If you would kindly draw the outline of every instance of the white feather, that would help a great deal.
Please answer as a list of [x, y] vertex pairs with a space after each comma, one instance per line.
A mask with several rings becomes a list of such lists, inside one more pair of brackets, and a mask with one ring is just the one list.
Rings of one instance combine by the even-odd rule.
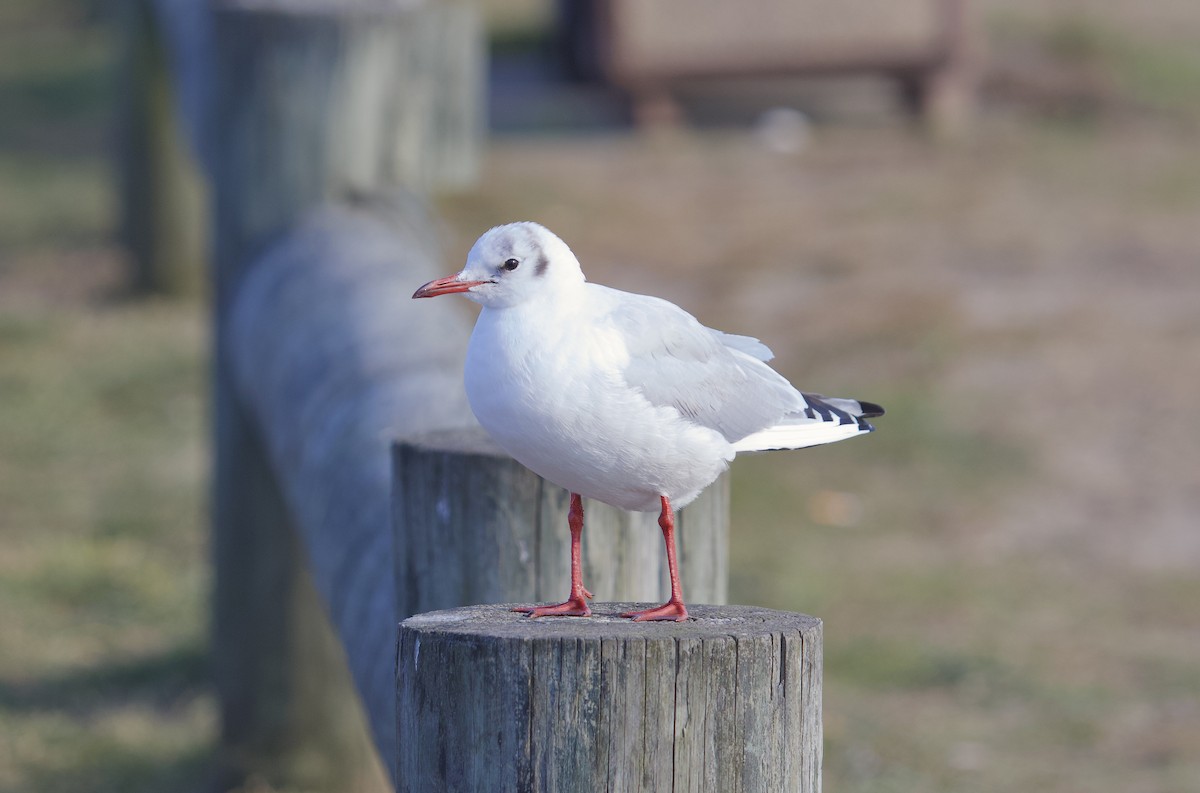
[[733, 443], [733, 447], [736, 453], [805, 448], [844, 440], [866, 432], [856, 424], [841, 424], [834, 422], [810, 421], [802, 423], [784, 423], [749, 435]]

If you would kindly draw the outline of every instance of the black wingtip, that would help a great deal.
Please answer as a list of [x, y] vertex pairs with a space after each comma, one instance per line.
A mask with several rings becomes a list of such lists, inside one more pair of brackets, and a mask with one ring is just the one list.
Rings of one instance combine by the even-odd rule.
[[883, 407], [875, 403], [863, 401], [859, 400], [862, 411], [862, 416], [866, 418], [871, 418], [885, 415], [885, 411]]

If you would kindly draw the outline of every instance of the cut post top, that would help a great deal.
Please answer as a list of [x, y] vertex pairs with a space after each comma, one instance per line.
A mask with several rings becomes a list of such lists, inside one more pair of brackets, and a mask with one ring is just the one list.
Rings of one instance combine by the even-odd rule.
[[584, 639], [607, 638], [678, 639], [682, 638], [701, 639], [712, 636], [755, 637], [795, 631], [804, 634], [820, 633], [822, 625], [821, 619], [808, 615], [743, 605], [689, 605], [690, 618], [684, 622], [635, 622], [619, 617], [621, 613], [655, 604], [623, 602], [592, 603], [593, 616], [589, 617], [544, 617], [533, 619], [524, 614], [511, 611], [514, 604], [477, 605], [429, 612], [412, 616], [401, 623], [402, 629], [419, 635], [425, 633], [520, 640], [543, 638], [559, 639], [571, 637]]
[[821, 793], [821, 620], [806, 615], [745, 606], [694, 605], [687, 622], [632, 622], [616, 616], [642, 603], [593, 603], [594, 616], [529, 618], [502, 605], [475, 606], [423, 613], [401, 623], [397, 658], [398, 708], [398, 793], [526, 793], [530, 791], [673, 791], [677, 793]]

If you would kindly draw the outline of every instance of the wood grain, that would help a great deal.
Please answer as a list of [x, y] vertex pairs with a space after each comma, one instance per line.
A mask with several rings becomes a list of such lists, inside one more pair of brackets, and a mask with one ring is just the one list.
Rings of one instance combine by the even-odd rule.
[[615, 615], [643, 604], [602, 603], [593, 618], [531, 618], [510, 612], [505, 605], [466, 607], [417, 615], [401, 624], [397, 664], [399, 726], [398, 781], [400, 791], [652, 791], [699, 792], [820, 791], [821, 781], [821, 621], [809, 616], [742, 606], [697, 606], [686, 623], [633, 623]]

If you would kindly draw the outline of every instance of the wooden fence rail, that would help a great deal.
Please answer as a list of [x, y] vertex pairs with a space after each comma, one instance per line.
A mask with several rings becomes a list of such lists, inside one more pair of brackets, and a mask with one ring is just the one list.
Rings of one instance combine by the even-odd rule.
[[[385, 759], [394, 755], [394, 584], [391, 579], [389, 442], [398, 434], [470, 422], [459, 379], [466, 324], [453, 305], [416, 315], [408, 309], [412, 286], [446, 270], [422, 203], [398, 190], [461, 183], [475, 169], [481, 134], [481, 32], [475, 10], [460, 2], [388, 3], [371, 0], [221, 0], [213, 4], [212, 86], [201, 144], [211, 185], [214, 231], [214, 557], [215, 563], [214, 654], [222, 720], [222, 786], [239, 786], [250, 774], [302, 789], [380, 789], [384, 784], [365, 771], [363, 734], [354, 688], [362, 698], [374, 745]], [[347, 660], [355, 687], [347, 687]]]
[[[243, 284], [227, 323], [229, 358], [237, 394], [262, 440], [297, 542], [273, 534], [277, 547], [262, 546], [260, 558], [245, 553], [250, 539], [243, 536], [225, 563], [245, 599], [231, 605], [225, 626], [239, 631], [218, 638], [244, 648], [262, 648], [271, 635], [260, 622], [245, 620], [246, 603], [269, 604], [276, 595], [264, 570], [277, 569], [290, 547], [321, 597], [307, 599], [311, 613], [297, 619], [331, 619], [364, 705], [377, 747], [386, 752], [393, 746], [392, 667], [395, 622], [404, 614], [396, 611], [391, 559], [389, 443], [394, 436], [432, 428], [462, 427], [472, 422], [460, 382], [467, 318], [452, 307], [426, 315], [406, 310], [413, 284], [435, 269], [435, 256], [418, 207], [396, 207], [387, 213], [333, 206], [312, 213], [259, 260]], [[260, 668], [267, 677], [284, 676], [306, 651], [314, 651], [284, 634], [281, 646], [256, 664], [228, 670], [237, 691], [256, 697], [249, 671]], [[300, 716], [322, 741], [342, 742], [322, 726], [340, 721], [324, 712]], [[298, 689], [286, 694], [289, 702], [326, 701], [328, 693]], [[320, 688], [340, 659], [318, 665], [326, 671], [299, 674]], [[304, 583], [285, 583], [285, 593]]]

